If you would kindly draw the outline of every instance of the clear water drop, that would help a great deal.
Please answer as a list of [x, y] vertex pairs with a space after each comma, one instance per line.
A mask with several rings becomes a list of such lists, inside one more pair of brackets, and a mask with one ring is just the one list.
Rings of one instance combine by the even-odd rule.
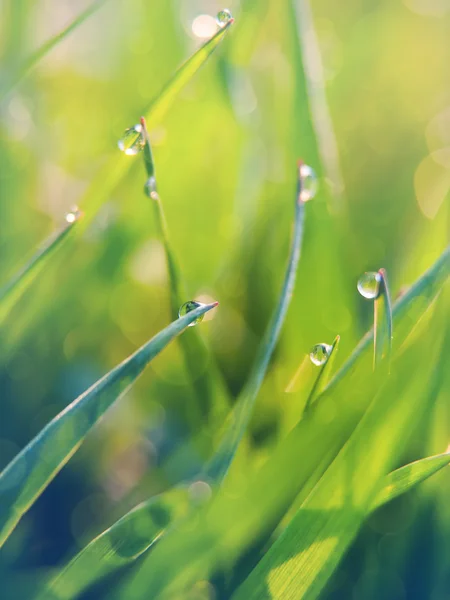
[[146, 195], [150, 198], [154, 200], [158, 200], [159, 196], [156, 189], [156, 180], [154, 176], [150, 176], [147, 180], [144, 186], [144, 191]]
[[[178, 317], [182, 317], [186, 315], [197, 308], [204, 306], [202, 303], [194, 301], [188, 301], [181, 306], [178, 312]], [[195, 326], [203, 320], [204, 316], [205, 315], [201, 315], [188, 326]]]
[[132, 127], [125, 130], [123, 137], [118, 141], [118, 146], [121, 151], [130, 156], [135, 155], [142, 151], [145, 145], [145, 140], [141, 124], [137, 124]]
[[310, 359], [313, 364], [320, 366], [324, 364], [328, 359], [332, 349], [332, 346], [324, 343], [319, 343], [314, 346], [311, 350], [310, 355]]
[[301, 190], [299, 196], [299, 202], [306, 202], [310, 200], [315, 197], [318, 188], [318, 184], [317, 177], [314, 170], [310, 166], [300, 162], [299, 169], [299, 175], [301, 186]]
[[217, 24], [222, 28], [226, 26], [233, 18], [231, 12], [227, 9], [223, 9], [218, 12], [218, 13], [216, 17]]
[[71, 224], [76, 222], [83, 216], [83, 212], [77, 207], [75, 206], [70, 209], [70, 211], [65, 215], [65, 219], [67, 223]]
[[381, 280], [382, 279], [380, 273], [376, 272], [365, 272], [359, 279], [357, 283], [357, 288], [360, 294], [365, 298], [370, 300], [375, 299], [379, 296]]

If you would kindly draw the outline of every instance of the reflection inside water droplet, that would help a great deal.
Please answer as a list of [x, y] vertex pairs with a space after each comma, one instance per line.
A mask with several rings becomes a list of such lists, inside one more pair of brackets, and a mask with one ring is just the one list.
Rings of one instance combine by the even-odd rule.
[[66, 214], [65, 218], [66, 222], [70, 224], [74, 223], [79, 220], [82, 216], [83, 214], [81, 210], [77, 207], [75, 206]]
[[132, 127], [125, 130], [123, 137], [118, 141], [118, 148], [122, 151], [127, 155], [135, 155], [142, 151], [145, 145], [145, 139], [143, 133], [141, 124], [137, 124]]
[[219, 11], [216, 17], [217, 24], [222, 28], [228, 24], [233, 18], [231, 13], [228, 9], [224, 9], [220, 11]]
[[310, 359], [312, 363], [318, 366], [323, 365], [327, 361], [333, 347], [324, 343], [319, 343], [314, 346], [311, 350], [310, 355]]
[[312, 199], [316, 195], [318, 187], [317, 177], [313, 169], [308, 165], [301, 163], [299, 167], [300, 188], [299, 199], [300, 202], [306, 202]]
[[[181, 306], [178, 312], [178, 317], [182, 317], [186, 315], [197, 308], [198, 308], [204, 305], [200, 302], [192, 301], [188, 301]], [[189, 327], [194, 326], [201, 322], [205, 316], [200, 314], [200, 316], [191, 323], [190, 323]]]
[[357, 288], [359, 292], [364, 298], [369, 299], [376, 299], [379, 295], [380, 289], [381, 277], [380, 273], [376, 272], [365, 272], [359, 279], [357, 283]]

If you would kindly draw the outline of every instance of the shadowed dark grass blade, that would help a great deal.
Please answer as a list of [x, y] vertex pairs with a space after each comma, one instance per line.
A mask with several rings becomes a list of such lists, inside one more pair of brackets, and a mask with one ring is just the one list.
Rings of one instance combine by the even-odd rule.
[[[204, 44], [179, 68], [146, 109], [142, 111], [150, 128], [155, 126], [162, 118], [172, 103], [179, 91], [187, 84], [218, 46], [228, 31], [234, 21], [230, 20], [223, 28], [219, 29], [215, 35]], [[91, 222], [95, 215], [114, 189], [124, 177], [133, 163], [132, 157], [117, 152], [100, 171], [85, 194], [80, 200], [80, 205], [86, 209], [86, 217], [83, 223], [83, 230]]]
[[330, 352], [326, 361], [320, 368], [319, 372], [306, 402], [305, 409], [306, 411], [318, 395], [319, 395], [326, 385], [330, 377], [331, 371], [336, 355], [339, 346], [340, 336], [338, 335], [333, 342], [331, 347]]
[[[296, 497], [315, 472], [318, 479], [342, 447], [364, 414], [381, 385], [372, 369], [371, 346], [374, 332], [370, 332], [357, 347], [355, 351], [331, 381], [305, 416], [272, 453], [266, 463], [255, 473], [249, 473], [247, 477], [227, 481], [209, 506], [196, 515], [189, 516], [183, 528], [171, 528], [142, 563], [126, 587], [127, 600], [139, 598], [139, 589], [151, 595], [175, 593], [197, 580], [206, 578], [218, 567], [233, 563], [256, 538], [274, 529]], [[446, 280], [450, 270], [450, 252], [448, 248], [435, 263], [395, 305], [393, 312], [396, 335], [395, 342], [401, 356], [407, 351], [402, 346], [412, 327], [421, 320]], [[322, 471], [317, 470], [322, 462]], [[308, 460], [300, 460], [307, 455]]]
[[[376, 491], [399, 452], [403, 450], [408, 439], [407, 433], [415, 426], [429, 404], [436, 398], [441, 382], [442, 358], [436, 366], [435, 359], [439, 358], [440, 347], [434, 330], [430, 333], [427, 327], [423, 327], [422, 346], [427, 347], [429, 359], [424, 366], [420, 348], [415, 347], [408, 349], [408, 357], [402, 356], [394, 374], [387, 378], [387, 384], [376, 397], [346, 444], [297, 512], [292, 520], [234, 596], [232, 600], [261, 600], [265, 598], [291, 600], [298, 598], [316, 599], [360, 527], [371, 507]], [[411, 377], [411, 365], [416, 366]], [[429, 383], [430, 372], [432, 376], [431, 389]]]
[[74, 215], [74, 220], [70, 222], [60, 230], [50, 236], [43, 245], [29, 261], [0, 291], [0, 327], [5, 320], [14, 306], [23, 294], [47, 264], [52, 255], [61, 247], [62, 243], [79, 221], [79, 216], [74, 213], [68, 213]]
[[450, 453], [446, 452], [441, 454], [421, 459], [393, 471], [384, 478], [382, 483], [382, 487], [374, 499], [369, 510], [373, 511], [386, 503], [407, 492], [430, 477], [437, 472], [450, 464]]
[[300, 171], [301, 164], [299, 162], [297, 188], [297, 194], [295, 206], [294, 228], [286, 272], [278, 302], [266, 331], [247, 381], [239, 397], [231, 415], [231, 419], [226, 425], [226, 430], [218, 450], [205, 469], [205, 476], [209, 479], [220, 482], [225, 475], [234, 457], [240, 442], [244, 435], [259, 391], [265, 375], [274, 349], [279, 337], [293, 293], [298, 265], [300, 258], [304, 227], [305, 202], [301, 201], [301, 193], [303, 189], [303, 181]]
[[41, 59], [99, 9], [107, 0], [95, 0], [91, 5], [71, 22], [67, 27], [45, 42], [30, 56], [21, 63], [13, 73], [8, 76], [4, 85], [0, 90], [0, 100], [10, 92], [30, 71]]
[[190, 506], [189, 490], [188, 486], [179, 486], [138, 505], [131, 511], [94, 539], [73, 558], [61, 571], [56, 577], [49, 582], [38, 597], [41, 600], [69, 600], [76, 597], [95, 582], [101, 578], [131, 562], [151, 546], [159, 537], [170, 523], [186, 515]]
[[385, 269], [379, 269], [378, 274], [380, 277], [380, 291], [378, 296], [374, 301], [374, 368], [378, 368], [385, 357], [386, 359], [389, 372], [392, 347], [392, 308], [390, 294], [387, 279], [387, 275]]
[[53, 419], [13, 460], [0, 475], [0, 547], [23, 515], [79, 447], [87, 434], [112, 404], [128, 390], [150, 361], [175, 337], [197, 318], [215, 307], [217, 303], [199, 307], [171, 324], [93, 385]]
[[[220, 375], [212, 363], [208, 350], [197, 329], [193, 329], [179, 339], [187, 370], [195, 393], [198, 410], [198, 416], [192, 408], [189, 413], [196, 424], [209, 420], [211, 409], [217, 415], [223, 416], [229, 404], [224, 387], [221, 383]], [[179, 309], [182, 304], [189, 300], [182, 279], [181, 272], [171, 243], [161, 199], [157, 191], [155, 167], [145, 118], [141, 117], [142, 132], [145, 142], [143, 152], [144, 162], [148, 178], [144, 190], [152, 203], [153, 207], [158, 236], [164, 248], [169, 276], [169, 282], [172, 319], [177, 318]]]

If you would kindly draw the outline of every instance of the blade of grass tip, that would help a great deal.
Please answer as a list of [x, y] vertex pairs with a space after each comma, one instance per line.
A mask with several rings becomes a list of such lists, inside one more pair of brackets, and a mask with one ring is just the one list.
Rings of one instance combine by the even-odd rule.
[[332, 366], [334, 362], [339, 345], [340, 337], [338, 334], [332, 344], [329, 350], [327, 358], [324, 364], [320, 368], [319, 372], [306, 402], [305, 410], [308, 410], [315, 399], [322, 391], [328, 382]]
[[37, 600], [70, 600], [78, 596], [94, 583], [112, 572], [128, 564], [134, 560], [156, 542], [170, 523], [183, 517], [188, 511], [190, 505], [189, 486], [180, 486], [169, 490], [140, 504], [95, 538], [76, 555], [60, 572], [47, 583], [42, 591], [38, 596]]
[[[212, 364], [206, 345], [197, 329], [192, 329], [187, 335], [180, 338], [180, 343], [188, 373], [195, 391], [199, 415], [190, 410], [191, 419], [197, 424], [209, 417], [212, 409], [214, 413], [222, 417], [229, 405], [224, 385], [219, 386], [222, 381], [219, 374]], [[180, 268], [171, 244], [163, 207], [157, 188], [155, 165], [145, 118], [141, 117], [140, 122], [145, 143], [143, 151], [144, 162], [148, 178], [144, 188], [145, 193], [150, 199], [153, 205], [158, 237], [163, 245], [169, 277], [169, 282], [172, 318], [177, 318], [179, 309], [188, 299], [182, 279]]]
[[370, 511], [373, 511], [397, 497], [405, 493], [443, 468], [450, 464], [450, 452], [440, 454], [428, 457], [414, 462], [397, 469], [386, 475], [381, 488], [371, 504]]
[[297, 192], [295, 206], [294, 228], [287, 267], [282, 288], [278, 302], [264, 336], [246, 384], [237, 401], [221, 443], [217, 452], [205, 468], [206, 477], [220, 482], [224, 477], [231, 463], [247, 427], [256, 398], [261, 386], [274, 349], [279, 337], [281, 329], [285, 319], [294, 288], [298, 264], [300, 259], [304, 227], [305, 202], [303, 193], [304, 181], [301, 168], [303, 163], [299, 160], [297, 182]]
[[66, 220], [67, 224], [58, 231], [50, 235], [39, 250], [33, 256], [0, 291], [0, 326], [2, 325], [12, 309], [23, 294], [47, 264], [49, 260], [79, 221], [82, 216], [80, 211], [74, 209], [66, 215]]
[[[141, 111], [145, 116], [148, 126], [153, 127], [160, 121], [169, 108], [178, 93], [196, 73], [218, 46], [235, 20], [231, 19], [226, 25], [218, 30], [215, 35], [206, 42], [183, 64], [179, 68], [145, 110]], [[113, 157], [104, 165], [79, 203], [86, 211], [86, 217], [83, 223], [83, 230], [90, 224], [95, 215], [114, 189], [125, 176], [133, 161], [124, 152]]]
[[0, 100], [4, 98], [30, 71], [39, 61], [63, 40], [82, 24], [100, 8], [108, 0], [96, 0], [81, 13], [67, 26], [61, 31], [45, 42], [34, 52], [20, 64], [14, 72], [8, 77], [4, 86], [0, 91]]
[[379, 271], [375, 274], [379, 283], [379, 292], [374, 301], [374, 369], [379, 367], [385, 357], [387, 361], [388, 372], [390, 369], [390, 360], [392, 344], [392, 308], [389, 289], [387, 281], [387, 275], [385, 269], [379, 269]]
[[188, 327], [191, 323], [216, 306], [217, 303], [202, 305], [169, 325], [124, 361], [95, 383], [54, 418], [13, 460], [0, 475], [0, 548], [23, 515], [79, 447], [87, 434], [109, 407], [120, 397], [125, 394], [150, 361], [174, 338]]

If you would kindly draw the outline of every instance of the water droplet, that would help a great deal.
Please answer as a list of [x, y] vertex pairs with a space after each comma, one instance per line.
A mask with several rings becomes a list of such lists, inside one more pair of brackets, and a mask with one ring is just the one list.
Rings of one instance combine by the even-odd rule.
[[71, 210], [66, 214], [65, 218], [66, 222], [70, 224], [74, 223], [80, 219], [83, 215], [83, 212], [77, 207], [75, 206], [71, 208]]
[[150, 176], [152, 177], [149, 177], [144, 186], [144, 191], [146, 195], [150, 198], [154, 200], [158, 200], [159, 196], [156, 190], [156, 180], [154, 176]]
[[226, 26], [233, 18], [231, 12], [227, 9], [221, 9], [223, 10], [219, 11], [216, 17], [217, 24], [222, 28]]
[[311, 350], [310, 355], [310, 359], [313, 364], [320, 366], [324, 364], [328, 359], [332, 349], [332, 346], [328, 345], [324, 343], [319, 343], [314, 346]]
[[[202, 306], [203, 306], [203, 304], [199, 302], [193, 301], [188, 301], [181, 306], [178, 312], [178, 316], [181, 317], [186, 315], [190, 312]], [[203, 320], [204, 316], [205, 315], [202, 315], [192, 322], [189, 326], [194, 326], [201, 322]]]
[[301, 189], [299, 196], [299, 201], [306, 202], [312, 199], [316, 195], [318, 187], [317, 177], [314, 171], [310, 166], [300, 162], [299, 169], [299, 175], [300, 179]]
[[209, 501], [212, 495], [212, 489], [210, 485], [205, 481], [199, 480], [192, 483], [189, 487], [189, 494], [191, 501], [195, 504], [203, 504]]
[[372, 300], [372, 299], [376, 299], [379, 295], [381, 279], [382, 279], [380, 273], [376, 272], [365, 272], [359, 279], [357, 283], [357, 288], [359, 292], [364, 298]]
[[125, 130], [123, 137], [118, 141], [118, 148], [122, 151], [127, 155], [135, 155], [142, 151], [145, 145], [145, 139], [143, 135], [142, 126], [141, 124], [137, 124], [132, 127]]

